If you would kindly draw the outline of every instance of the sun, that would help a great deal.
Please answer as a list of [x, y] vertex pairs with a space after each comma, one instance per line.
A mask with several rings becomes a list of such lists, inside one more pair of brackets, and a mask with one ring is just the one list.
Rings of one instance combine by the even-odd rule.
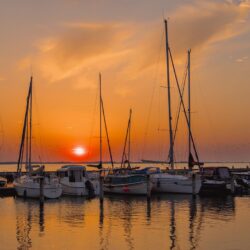
[[82, 146], [78, 146], [74, 148], [72, 149], [74, 150], [72, 150], [75, 155], [78, 156], [82, 156], [86, 154], [86, 152], [85, 148], [81, 147]]

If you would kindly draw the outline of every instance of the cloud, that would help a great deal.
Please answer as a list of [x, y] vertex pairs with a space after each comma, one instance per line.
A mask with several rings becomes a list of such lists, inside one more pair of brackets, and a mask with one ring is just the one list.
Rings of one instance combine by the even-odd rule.
[[[249, 15], [250, 11], [248, 1], [230, 1], [232, 2], [225, 1], [220, 3], [211, 1], [194, 1], [193, 4], [182, 6], [173, 12], [169, 14], [168, 25], [170, 46], [175, 57], [176, 64], [182, 64], [184, 63], [187, 51], [190, 47], [198, 56], [203, 54], [203, 59], [208, 51], [211, 53], [211, 47], [218, 45], [224, 41], [231, 39], [236, 36], [238, 36], [250, 30], [246, 23], [246, 19]], [[158, 29], [153, 36], [155, 37], [160, 37], [160, 33]], [[156, 41], [153, 41], [152, 45], [156, 45]]]
[[248, 61], [248, 56], [244, 56], [240, 58], [238, 58], [235, 60], [237, 63], [241, 63], [246, 61], [247, 59]]
[[[68, 23], [64, 24], [64, 32], [53, 37], [44, 39], [37, 43], [37, 54], [32, 57], [28, 56], [21, 61], [20, 65], [25, 68], [31, 65], [31, 60], [49, 82], [57, 82], [65, 80], [72, 82], [74, 88], [94, 88], [96, 84], [97, 72], [104, 71], [113, 75], [113, 81], [119, 82], [114, 92], [122, 96], [131, 94], [128, 88], [144, 79], [152, 80], [152, 72], [157, 62], [163, 64], [165, 63], [164, 48], [164, 30], [162, 20], [157, 20], [149, 23], [134, 23], [130, 22], [124, 23]], [[210, 46], [239, 35], [245, 31], [246, 27], [244, 22], [249, 14], [249, 1], [226, 1], [222, 2], [195, 1], [191, 5], [183, 5], [170, 14], [169, 27], [170, 43], [174, 53], [177, 63], [182, 64], [188, 48], [194, 50], [203, 54]], [[117, 90], [120, 85], [121, 90]]]
[[53, 38], [48, 38], [38, 42], [37, 47], [38, 51], [34, 59], [28, 56], [20, 61], [20, 65], [22, 68], [28, 66], [31, 60], [42, 73], [50, 82], [55, 82], [85, 74], [82, 80], [76, 79], [76, 84], [78, 87], [87, 85], [80, 83], [84, 80], [88, 81], [92, 76], [93, 67], [95, 69], [95, 73], [101, 70], [104, 70], [110, 66], [115, 68], [116, 58], [124, 56], [126, 53], [126, 48], [124, 44], [130, 35], [131, 31], [127, 24], [125, 30], [122, 24], [104, 23], [106, 24], [90, 23], [75, 23], [71, 24], [65, 24], [65, 32]]
[[201, 48], [209, 43], [212, 43], [225, 40], [240, 34], [244, 31], [244, 27], [240, 26], [239, 22], [246, 17], [249, 13], [249, 9], [245, 6], [245, 2], [240, 1], [229, 3], [230, 2], [219, 3], [204, 1], [197, 1], [191, 6], [185, 6], [181, 8], [175, 13], [173, 14], [173, 18], [169, 21], [173, 20], [173, 36], [172, 43], [178, 52], [182, 52], [183, 48]]

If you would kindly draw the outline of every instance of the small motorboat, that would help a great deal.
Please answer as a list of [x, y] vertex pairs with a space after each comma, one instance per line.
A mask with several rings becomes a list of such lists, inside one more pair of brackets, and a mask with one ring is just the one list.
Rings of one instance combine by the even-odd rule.
[[207, 195], [224, 195], [231, 194], [232, 192], [232, 184], [230, 171], [228, 167], [223, 167], [218, 166], [220, 167], [204, 167], [201, 169], [202, 181], [202, 185], [201, 189], [200, 194]]
[[99, 195], [100, 189], [99, 178], [99, 174], [92, 174], [91, 172], [87, 172], [85, 166], [75, 165], [64, 165], [66, 166], [62, 166], [58, 171], [57, 169], [57, 175], [59, 176], [60, 184], [62, 185], [63, 193], [64, 195], [79, 196], [94, 196]]

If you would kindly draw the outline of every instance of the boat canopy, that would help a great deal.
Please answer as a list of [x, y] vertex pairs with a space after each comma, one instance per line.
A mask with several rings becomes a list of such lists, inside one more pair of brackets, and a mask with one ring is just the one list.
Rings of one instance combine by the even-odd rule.
[[86, 171], [86, 167], [85, 166], [75, 165], [64, 165], [66, 166], [62, 166], [59, 170], [58, 168], [58, 172], [74, 171]]
[[152, 174], [159, 173], [161, 172], [159, 167], [147, 167], [145, 168], [133, 171], [133, 173], [140, 174]]

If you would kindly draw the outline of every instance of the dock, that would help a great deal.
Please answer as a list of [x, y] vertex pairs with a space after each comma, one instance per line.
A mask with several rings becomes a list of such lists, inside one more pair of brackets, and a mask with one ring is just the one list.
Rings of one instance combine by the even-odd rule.
[[[0, 172], [0, 176], [6, 178], [8, 183], [7, 187], [0, 187], [0, 197], [3, 197], [16, 196], [16, 192], [12, 184], [18, 173], [9, 171], [10, 172]], [[243, 168], [235, 168], [233, 167], [229, 168], [229, 169], [232, 174], [236, 172], [238, 173], [249, 172], [250, 170], [249, 166], [247, 166]], [[45, 176], [48, 176], [52, 174], [56, 175], [57, 172], [55, 171], [45, 171]], [[188, 171], [187, 169], [175, 169], [174, 172], [182, 173]], [[25, 172], [20, 173], [25, 176], [26, 172]], [[171, 171], [172, 170], [168, 171], [171, 172]], [[249, 194], [249, 189], [248, 192]]]

